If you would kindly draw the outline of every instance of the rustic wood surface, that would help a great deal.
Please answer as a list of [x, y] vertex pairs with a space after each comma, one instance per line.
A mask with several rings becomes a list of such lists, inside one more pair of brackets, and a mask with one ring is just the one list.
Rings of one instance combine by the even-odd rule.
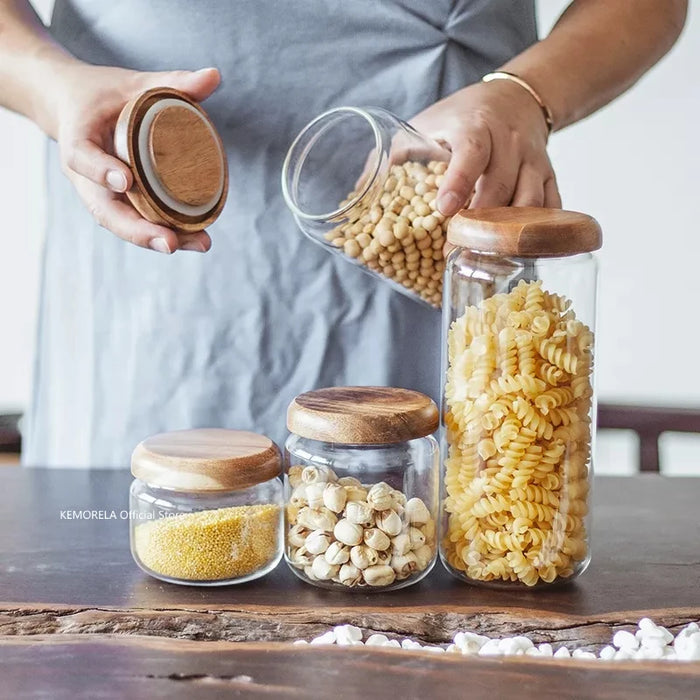
[[[641, 662], [631, 665], [542, 660], [444, 659], [427, 653], [397, 654], [390, 651], [304, 648], [269, 643], [311, 637], [336, 624], [350, 623], [399, 638], [408, 635], [426, 642], [446, 643], [459, 628], [498, 636], [524, 632], [534, 640], [595, 650], [609, 641], [614, 630], [633, 625], [645, 614], [675, 630], [691, 621], [700, 621], [700, 521], [697, 517], [700, 480], [646, 476], [597, 479], [594, 494], [593, 563], [579, 582], [546, 590], [505, 592], [465, 586], [437, 568], [418, 585], [391, 593], [339, 593], [306, 586], [281, 565], [273, 574], [255, 583], [219, 588], [178, 587], [149, 578], [135, 566], [128, 551], [128, 522], [119, 511], [127, 510], [130, 475], [125, 471], [42, 470], [3, 470], [0, 498], [0, 664], [6, 683], [41, 688], [43, 682], [74, 691], [82, 687], [105, 688], [104, 697], [162, 696], [185, 697], [229, 691], [284, 697], [309, 689], [307, 697], [323, 697], [322, 679], [334, 687], [346, 681], [350, 689], [362, 678], [362, 692], [401, 692], [407, 697], [431, 697], [429, 688], [440, 682], [440, 697], [480, 696], [520, 692], [525, 683], [530, 696], [591, 697], [596, 687], [598, 697], [660, 697], [662, 687], [680, 697], [700, 696], [699, 665]], [[86, 510], [108, 519], [65, 519], [70, 512]], [[254, 681], [235, 681], [237, 675], [250, 676]]]
[[131, 637], [52, 636], [35, 643], [26, 638], [0, 638], [0, 666], [4, 698], [46, 697], [55, 700], [66, 698], [201, 698], [222, 697], [344, 699], [390, 698], [432, 700], [526, 698], [557, 700], [564, 697], [621, 699], [697, 698], [700, 686], [700, 664], [648, 662], [601, 663], [571, 660], [565, 662], [524, 657], [483, 659], [372, 648], [297, 647], [285, 644], [239, 644]]

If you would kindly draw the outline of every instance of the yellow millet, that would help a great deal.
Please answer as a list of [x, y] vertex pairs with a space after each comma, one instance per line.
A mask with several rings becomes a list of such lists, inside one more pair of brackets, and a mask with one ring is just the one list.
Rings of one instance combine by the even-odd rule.
[[176, 579], [209, 581], [240, 578], [263, 568], [278, 554], [280, 544], [279, 537], [280, 509], [278, 505], [267, 504], [224, 508], [179, 515], [138, 524], [134, 531], [134, 548], [139, 559], [144, 566], [156, 573]]

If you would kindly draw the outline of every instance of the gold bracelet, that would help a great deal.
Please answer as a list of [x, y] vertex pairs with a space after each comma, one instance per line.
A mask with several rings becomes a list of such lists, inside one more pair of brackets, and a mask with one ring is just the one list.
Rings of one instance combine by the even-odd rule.
[[548, 130], [548, 134], [552, 133], [553, 125], [553, 116], [550, 108], [544, 102], [532, 86], [520, 77], [512, 73], [504, 71], [496, 71], [486, 75], [482, 78], [482, 82], [487, 83], [496, 80], [508, 80], [520, 86], [528, 92], [537, 103], [542, 111]]

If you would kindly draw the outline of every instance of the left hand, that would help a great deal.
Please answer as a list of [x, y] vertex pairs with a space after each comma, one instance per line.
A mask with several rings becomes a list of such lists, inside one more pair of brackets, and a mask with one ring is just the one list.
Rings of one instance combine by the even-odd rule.
[[453, 154], [438, 193], [438, 209], [446, 216], [451, 216], [465, 205], [474, 192], [470, 207], [529, 206], [561, 207], [561, 200], [552, 166], [546, 151], [547, 128], [540, 106], [523, 88], [509, 81], [498, 80], [487, 83], [477, 83], [458, 91], [429, 107], [411, 120], [411, 124], [420, 132], [448, 145]]

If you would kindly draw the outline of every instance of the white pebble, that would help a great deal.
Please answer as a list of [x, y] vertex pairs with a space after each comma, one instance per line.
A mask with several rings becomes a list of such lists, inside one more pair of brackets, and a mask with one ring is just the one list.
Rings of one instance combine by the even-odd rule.
[[620, 630], [613, 635], [613, 645], [619, 649], [636, 650], [639, 646], [639, 641], [633, 633], [624, 630]]
[[496, 639], [491, 639], [483, 645], [482, 645], [478, 652], [479, 655], [484, 656], [497, 656], [502, 654], [499, 644], [500, 640]]
[[677, 638], [674, 644], [674, 647], [678, 660], [700, 660], [700, 632], [696, 631], [684, 636], [681, 640]]
[[489, 638], [485, 636], [469, 632], [458, 632], [454, 637], [454, 644], [460, 649], [463, 654], [477, 654], [483, 645], [489, 641]]
[[334, 644], [336, 641], [336, 635], [334, 630], [331, 630], [311, 640], [309, 644], [316, 645], [321, 645]]
[[402, 640], [400, 644], [401, 648], [408, 650], [420, 649], [423, 648], [421, 644], [413, 640], [407, 638], [407, 639]]
[[614, 660], [627, 660], [635, 658], [635, 650], [629, 649], [620, 649], [615, 653]]
[[601, 649], [599, 655], [600, 659], [606, 660], [610, 660], [614, 659], [616, 651], [613, 646], [607, 645]]
[[[658, 625], [648, 618], [642, 618], [635, 633], [619, 629], [613, 636], [612, 644], [601, 648], [598, 659], [620, 661], [637, 659], [641, 660], [700, 661], [700, 626], [694, 622], [689, 623], [675, 636], [665, 627]], [[435, 653], [460, 653], [464, 655], [501, 656], [521, 655], [559, 658], [597, 659], [593, 652], [576, 649], [572, 652], [564, 645], [554, 652], [551, 644], [545, 643], [535, 646], [529, 638], [521, 635], [512, 637], [493, 638], [466, 631], [455, 633], [454, 641], [445, 648], [440, 646], [424, 646], [408, 637], [400, 642], [383, 634], [371, 634], [366, 641], [366, 645], [396, 648], [407, 650], [425, 650]], [[302, 639], [294, 641], [295, 645], [325, 645], [337, 643], [342, 646], [363, 645], [361, 628], [351, 625], [340, 625], [308, 642]]]
[[389, 640], [385, 635], [381, 634], [373, 634], [366, 640], [365, 645], [368, 646], [383, 646], [387, 644]]
[[362, 630], [356, 626], [348, 625], [342, 625], [334, 627], [333, 631], [335, 634], [337, 644], [342, 646], [353, 645], [354, 643], [362, 641]]

